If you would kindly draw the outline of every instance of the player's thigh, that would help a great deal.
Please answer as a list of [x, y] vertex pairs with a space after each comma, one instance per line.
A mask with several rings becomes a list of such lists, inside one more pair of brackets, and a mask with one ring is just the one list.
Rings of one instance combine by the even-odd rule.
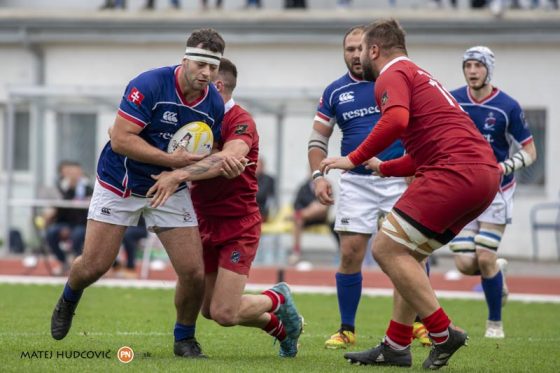
[[239, 311], [241, 300], [245, 287], [247, 279], [247, 276], [229, 270], [224, 268], [219, 268], [213, 292], [210, 309], [211, 313], [222, 312], [227, 312], [235, 314]]
[[174, 268], [178, 274], [187, 273], [192, 273], [196, 268], [203, 272], [202, 249], [202, 245], [199, 233], [197, 227], [181, 227], [177, 228], [159, 228], [156, 232], [166, 251]]
[[340, 192], [336, 207], [335, 231], [339, 233], [348, 232], [366, 234], [371, 235], [376, 233], [377, 229], [377, 221], [379, 213], [379, 201], [374, 187], [375, 181], [372, 176], [360, 175], [346, 173], [341, 175], [339, 183]]
[[341, 256], [355, 259], [357, 261], [362, 261], [366, 253], [371, 235], [358, 233], [344, 232], [339, 233], [340, 238], [340, 242]]
[[89, 219], [87, 225], [84, 244], [84, 248], [82, 254], [82, 262], [88, 266], [104, 266], [111, 265], [117, 256], [125, 231], [127, 227], [125, 226], [96, 221]]

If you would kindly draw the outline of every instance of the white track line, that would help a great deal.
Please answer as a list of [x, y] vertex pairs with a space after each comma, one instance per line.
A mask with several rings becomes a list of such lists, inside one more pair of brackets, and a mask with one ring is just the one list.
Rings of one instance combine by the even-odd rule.
[[[101, 279], [93, 286], [128, 288], [165, 289], [171, 289], [175, 288], [175, 281], [156, 280], [114, 279]], [[66, 284], [66, 278], [60, 277], [26, 276], [18, 276], [0, 275], [0, 284], [60, 285]], [[560, 295], [554, 295], [509, 293], [509, 300], [530, 303], [536, 302], [543, 303], [560, 303]], [[439, 298], [446, 299], [460, 299], [483, 300], [485, 295], [481, 292], [461, 291], [449, 291], [439, 290], [435, 292]], [[324, 295], [336, 294], [336, 287], [326, 286], [314, 286], [292, 285], [291, 288], [294, 293], [309, 294], [326, 294]], [[379, 288], [364, 288], [362, 294], [369, 296], [377, 296], [390, 297], [393, 293], [393, 289]], [[265, 290], [273, 286], [275, 284], [247, 284], [246, 289], [253, 292]]]

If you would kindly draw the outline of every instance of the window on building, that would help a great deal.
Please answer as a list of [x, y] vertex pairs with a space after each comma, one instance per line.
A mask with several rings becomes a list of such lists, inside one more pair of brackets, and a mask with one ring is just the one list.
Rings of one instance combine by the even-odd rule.
[[59, 113], [57, 117], [57, 163], [64, 160], [69, 160], [79, 162], [84, 170], [85, 173], [91, 176], [95, 175], [96, 156], [95, 152], [96, 138], [96, 123], [97, 121], [96, 114], [88, 113]]
[[532, 133], [538, 157], [536, 161], [529, 167], [516, 172], [516, 179], [519, 184], [543, 186], [545, 185], [546, 140], [546, 109], [529, 109], [524, 111]]
[[[14, 171], [29, 171], [30, 167], [30, 140], [31, 142], [30, 133], [30, 115], [28, 111], [16, 111], [14, 119], [14, 136], [12, 148], [13, 162], [12, 166]], [[7, 159], [4, 159], [4, 169], [7, 169]], [[9, 144], [5, 144], [6, 147]]]

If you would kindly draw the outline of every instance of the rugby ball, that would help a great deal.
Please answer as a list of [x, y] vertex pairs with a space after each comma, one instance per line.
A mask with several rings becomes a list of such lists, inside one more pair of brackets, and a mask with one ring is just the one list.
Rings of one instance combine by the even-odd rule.
[[195, 122], [191, 122], [178, 129], [169, 142], [167, 152], [172, 153], [179, 147], [185, 148], [187, 152], [198, 154], [210, 154], [214, 142], [213, 135], [211, 128], [204, 122], [197, 121]]

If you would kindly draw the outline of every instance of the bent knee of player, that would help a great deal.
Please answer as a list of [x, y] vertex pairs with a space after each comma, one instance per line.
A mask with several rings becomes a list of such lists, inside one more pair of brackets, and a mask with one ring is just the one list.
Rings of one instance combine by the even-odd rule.
[[238, 325], [238, 310], [236, 310], [232, 307], [221, 305], [216, 306], [212, 306], [210, 311], [212, 318], [215, 322], [222, 326], [227, 327]]
[[474, 275], [478, 270], [478, 263], [475, 256], [461, 255], [455, 255], [455, 265], [458, 271], [466, 275]]
[[177, 268], [176, 271], [179, 281], [184, 282], [204, 282], [204, 269], [201, 267], [196, 267], [190, 266], [192, 267]]

